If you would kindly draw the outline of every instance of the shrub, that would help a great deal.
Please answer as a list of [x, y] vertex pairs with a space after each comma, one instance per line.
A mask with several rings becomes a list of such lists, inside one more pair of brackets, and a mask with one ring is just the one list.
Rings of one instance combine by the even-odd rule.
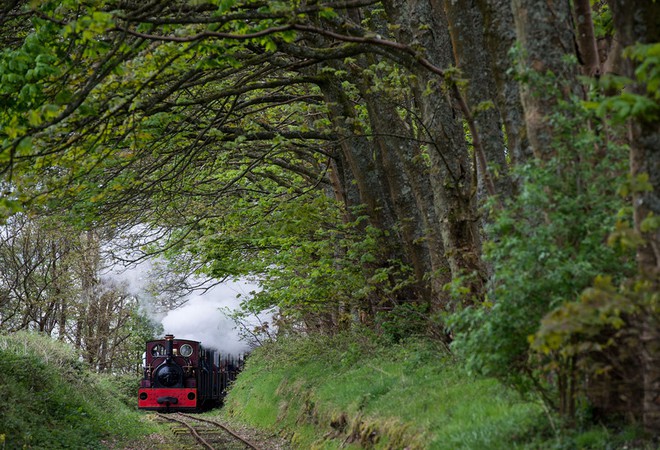
[[616, 214], [623, 206], [623, 200], [616, 195], [616, 190], [625, 175], [626, 155], [624, 148], [604, 142], [599, 134], [579, 125], [593, 117], [576, 102], [562, 105], [562, 109], [552, 119], [557, 129], [563, 132], [555, 139], [554, 156], [543, 161], [534, 160], [519, 168], [520, 193], [502, 209], [493, 212], [493, 222], [487, 231], [491, 239], [484, 247], [485, 255], [493, 266], [494, 276], [487, 300], [482, 305], [457, 313], [451, 320], [456, 336], [453, 348], [463, 356], [472, 372], [495, 376], [525, 392], [533, 387], [544, 391], [549, 402], [556, 405], [554, 386], [542, 384], [537, 370], [544, 362], [530, 356], [530, 338], [539, 328], [541, 319], [550, 311], [567, 302], [572, 301], [601, 274], [621, 279], [632, 270], [631, 259], [625, 260], [623, 252], [603, 244], [614, 227]]

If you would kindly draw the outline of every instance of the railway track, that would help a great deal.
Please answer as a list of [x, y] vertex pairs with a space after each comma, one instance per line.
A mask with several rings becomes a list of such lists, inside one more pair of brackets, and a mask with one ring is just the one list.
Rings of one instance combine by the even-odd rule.
[[257, 446], [242, 437], [221, 423], [182, 413], [170, 414], [155, 413], [159, 418], [182, 425], [185, 428], [175, 428], [173, 432], [182, 438], [181, 434], [190, 436], [191, 448], [203, 448], [209, 450], [261, 450]]

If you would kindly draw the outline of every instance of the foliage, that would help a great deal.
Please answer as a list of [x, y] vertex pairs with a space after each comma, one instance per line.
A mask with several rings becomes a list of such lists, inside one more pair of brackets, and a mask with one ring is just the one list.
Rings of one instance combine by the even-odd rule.
[[[602, 90], [615, 90], [618, 94], [605, 97], [598, 102], [590, 103], [601, 117], [608, 117], [615, 123], [625, 122], [630, 119], [639, 119], [646, 122], [652, 122], [658, 119], [660, 112], [660, 43], [640, 44], [629, 48], [623, 53], [631, 60], [637, 63], [634, 71], [635, 79], [620, 76], [610, 75], [605, 76], [599, 83]], [[630, 88], [637, 84], [643, 86], [642, 90], [636, 91]]]
[[[1, 145], [7, 164], [3, 166], [15, 198], [67, 211], [79, 223], [140, 224], [168, 230], [167, 249], [201, 256], [207, 272], [220, 277], [266, 273], [268, 287], [257, 301], [267, 305], [291, 306], [291, 317], [300, 317], [300, 309], [315, 314], [327, 304], [359, 304], [372, 320], [374, 311], [410, 297], [403, 289], [424, 280], [421, 272], [413, 276], [399, 235], [409, 216], [382, 219], [383, 212], [393, 202], [381, 188], [387, 183], [369, 174], [369, 168], [351, 167], [351, 147], [375, 156], [374, 135], [390, 133], [390, 129], [371, 130], [375, 120], [357, 86], [373, 97], [392, 98], [399, 103], [410, 103], [408, 84], [415, 78], [393, 58], [377, 55], [376, 46], [358, 46], [346, 42], [318, 47], [306, 43], [296, 26], [335, 26], [336, 12], [327, 7], [276, 2], [259, 5], [249, 2], [149, 5], [156, 13], [146, 14], [134, 5], [110, 1], [76, 7], [75, 2], [32, 4], [20, 2], [26, 24], [48, 35], [50, 48], [37, 50], [54, 55], [48, 80], [36, 80], [37, 87], [49, 86], [37, 103], [54, 105], [53, 116], [43, 119], [27, 111], [28, 103], [12, 94], [32, 82], [21, 76], [4, 98], [22, 108], [2, 119], [8, 136]], [[352, 111], [334, 111], [327, 100], [328, 87], [337, 81]], [[392, 107], [396, 121], [412, 122], [409, 105]], [[351, 209], [365, 202], [362, 197], [373, 197], [377, 205], [351, 218]], [[344, 192], [341, 207], [327, 199], [333, 190]], [[424, 238], [420, 232], [406, 245], [418, 245]], [[20, 58], [15, 54], [5, 53], [7, 65]], [[375, 18], [382, 10], [366, 8], [367, 16]], [[343, 60], [351, 70], [339, 69], [334, 62]], [[418, 147], [415, 136], [399, 138]], [[360, 185], [355, 179], [359, 177], [378, 181]], [[366, 158], [367, 164], [381, 171], [378, 164]], [[27, 39], [17, 47], [27, 52]], [[18, 149], [21, 141], [30, 146]]]
[[536, 160], [518, 169], [522, 191], [501, 210], [493, 212], [493, 223], [487, 230], [492, 239], [485, 247], [485, 254], [492, 264], [495, 275], [489, 297], [484, 304], [457, 314], [454, 318], [456, 333], [455, 349], [464, 356], [471, 371], [496, 376], [523, 389], [529, 389], [538, 376], [535, 372], [538, 362], [529, 358], [529, 337], [537, 331], [541, 320], [549, 311], [578, 297], [597, 275], [607, 274], [620, 280], [632, 271], [630, 255], [602, 244], [614, 229], [616, 212], [623, 207], [622, 200], [615, 202], [617, 185], [621, 183], [625, 156], [624, 149], [611, 143], [606, 143], [596, 134], [578, 126], [583, 120], [593, 120], [578, 104], [564, 106], [552, 119], [562, 133], [555, 138], [555, 156], [547, 161]]
[[[639, 193], [653, 194], [655, 173], [636, 173], [624, 184], [623, 127], [652, 135], [658, 116], [658, 45], [639, 46], [626, 53], [637, 66], [636, 80], [602, 76], [601, 87], [617, 93], [582, 104], [569, 98], [585, 87], [576, 77], [569, 2], [529, 9], [521, 2], [469, 8], [462, 2], [443, 2], [443, 7], [426, 9], [429, 3], [350, 1], [333, 10], [329, 3], [243, 0], [146, 2], [99, 0], [90, 2], [18, 0], [2, 7], [0, 65], [0, 222], [21, 209], [38, 216], [52, 214], [86, 230], [156, 230], [157, 239], [142, 248], [148, 253], [197, 260], [205, 273], [217, 277], [259, 276], [263, 289], [245, 304], [249, 311], [280, 308], [280, 333], [338, 332], [365, 322], [394, 344], [445, 325], [436, 319], [457, 304], [476, 304], [453, 317], [455, 345], [473, 371], [491, 374], [525, 389], [533, 382], [553, 404], [555, 381], [537, 371], [557, 362], [545, 354], [530, 354], [530, 336], [538, 331], [542, 318], [553, 310], [537, 338], [538, 349], [575, 357], [574, 339], [601, 326], [618, 327], [618, 314], [605, 314], [604, 324], [593, 323], [601, 306], [612, 311], [637, 290], [582, 292], [599, 276], [615, 286], [632, 277], [631, 248], [649, 240], [658, 227], [658, 214], [645, 214], [637, 230], [628, 225], [630, 213], [640, 211]], [[103, 370], [106, 362], [96, 354], [110, 328], [133, 331], [137, 340], [149, 334], [149, 324], [139, 315], [134, 298], [99, 282], [96, 270], [53, 280], [43, 248], [15, 261], [40, 262], [21, 283], [0, 284], [3, 328], [37, 328], [63, 336], [79, 318], [88, 334], [78, 339], [88, 361]], [[596, 34], [606, 40], [626, 19], [610, 0], [611, 9], [595, 1]], [[506, 72], [510, 62], [499, 59], [517, 37], [524, 67], [517, 77]], [[100, 247], [84, 247], [73, 233], [78, 258], [56, 259], [84, 272], [86, 251]], [[480, 186], [492, 197], [493, 210], [483, 221], [475, 207], [486, 197]], [[632, 168], [656, 162], [631, 144]], [[616, 187], [635, 198], [632, 208], [624, 209]], [[73, 305], [73, 317], [56, 319], [52, 312]], [[501, 177], [492, 182], [488, 173], [494, 162]], [[482, 247], [491, 267], [482, 262], [481, 236], [492, 239]], [[644, 2], [639, 1], [629, 17], [640, 17]], [[627, 248], [605, 246], [607, 235]], [[526, 160], [527, 144], [541, 160]], [[10, 240], [4, 261], [19, 247]], [[488, 294], [483, 290], [489, 270], [492, 277]], [[121, 309], [120, 314], [98, 314], [114, 307]], [[521, 163], [510, 172], [503, 161]], [[436, 328], [416, 319], [426, 315]], [[580, 312], [574, 323], [565, 314]], [[352, 362], [359, 348], [345, 355]]]
[[[529, 337], [534, 349], [546, 353], [557, 351], [568, 357], [592, 350], [597, 350], [602, 346], [607, 346], [607, 342], [600, 344], [592, 341], [606, 328], [617, 330], [621, 329], [625, 324], [624, 316], [634, 313], [636, 308], [636, 302], [618, 292], [614, 287], [610, 278], [603, 279], [598, 276], [593, 287], [585, 290], [580, 297], [580, 302], [570, 302], [553, 311], [543, 319], [540, 331], [535, 335]], [[595, 367], [595, 372], [600, 369]]]
[[[642, 402], [640, 373], [640, 349], [645, 347], [642, 328], [644, 323], [655, 329], [660, 322], [660, 298], [657, 291], [657, 280], [652, 272], [639, 271], [635, 274], [630, 272], [614, 281], [611, 275], [600, 275], [582, 292], [577, 300], [560, 305], [545, 316], [537, 333], [529, 337], [533, 350], [545, 356], [544, 370], [567, 380], [591, 379], [584, 388], [572, 387], [571, 398], [566, 399], [567, 406], [572, 409], [580, 396], [587, 395], [594, 407], [619, 411], [624, 410], [619, 403], [627, 404], [625, 409], [638, 415], [636, 404]], [[623, 92], [602, 99], [595, 103], [597, 113], [615, 124], [632, 120], [651, 123], [656, 119], [660, 90], [660, 44], [634, 46], [625, 53], [638, 63], [635, 73], [636, 80], [619, 77], [600, 80], [601, 89], [611, 89], [614, 81]], [[634, 227], [629, 208], [622, 208], [617, 215], [616, 227], [607, 238], [609, 246], [631, 252], [647, 244], [647, 236], [659, 228], [652, 212], [642, 219], [638, 227]], [[641, 172], [621, 182], [617, 193], [624, 198], [654, 191], [649, 174]], [[634, 95], [623, 90], [625, 86], [630, 87], [636, 83], [644, 87]], [[602, 400], [609, 394], [617, 391], [619, 399], [615, 402]], [[606, 380], [606, 386], [599, 386], [600, 380]]]
[[[593, 286], [585, 290], [576, 302], [569, 302], [545, 315], [538, 331], [530, 339], [534, 351], [544, 356], [542, 369], [551, 376], [558, 377], [565, 386], [566, 391], [559, 410], [572, 421], [576, 413], [576, 406], [582, 398], [588, 398], [591, 409], [609, 414], [609, 420], [616, 419], [615, 413], [638, 410], [636, 405], [641, 404], [640, 350], [644, 345], [635, 317], [644, 317], [654, 326], [660, 323], [660, 297], [649, 280], [628, 280], [619, 288], [613, 287], [611, 279], [598, 277]], [[613, 401], [607, 397], [616, 392], [619, 398]]]
[[[207, 273], [216, 278], [257, 274], [262, 289], [244, 302], [243, 307], [255, 313], [277, 307], [281, 315], [280, 328], [301, 321], [310, 323], [328, 314], [335, 315], [335, 327], [345, 328], [355, 321], [367, 298], [377, 299], [379, 308], [387, 308], [392, 304], [388, 300], [407, 284], [410, 275], [407, 267], [390, 260], [384, 267], [378, 264], [385, 258], [382, 246], [383, 231], [366, 224], [366, 217], [360, 215], [354, 222], [342, 223], [342, 207], [323, 194], [309, 194], [305, 197], [281, 204], [267, 215], [263, 213], [264, 204], [254, 205], [248, 210], [232, 210], [220, 221], [205, 221], [204, 236], [189, 247], [187, 251], [203, 256]], [[244, 229], [243, 224], [248, 216], [253, 222], [248, 231]]]
[[110, 392], [127, 407], [130, 409], [136, 409], [136, 400], [142, 374], [98, 374], [96, 379], [98, 384], [105, 391]]
[[3, 381], [0, 385], [0, 393], [7, 403], [0, 411], [0, 433], [7, 448], [103, 448], [102, 439], [113, 440], [133, 439], [152, 431], [140, 423], [136, 410], [129, 408], [118, 400], [113, 390], [102, 387], [78, 359], [72, 348], [42, 335], [20, 332], [0, 337], [0, 376]]
[[599, 0], [591, 0], [592, 8], [592, 18], [593, 20], [594, 32], [597, 38], [605, 38], [613, 36], [614, 31], [611, 12], [606, 2]]

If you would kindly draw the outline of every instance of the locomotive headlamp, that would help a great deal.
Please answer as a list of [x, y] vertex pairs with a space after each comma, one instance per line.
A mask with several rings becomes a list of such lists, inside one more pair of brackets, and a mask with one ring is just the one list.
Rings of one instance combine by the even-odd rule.
[[192, 346], [188, 344], [185, 344], [180, 347], [179, 351], [182, 357], [188, 357], [192, 355], [193, 351], [193, 350]]

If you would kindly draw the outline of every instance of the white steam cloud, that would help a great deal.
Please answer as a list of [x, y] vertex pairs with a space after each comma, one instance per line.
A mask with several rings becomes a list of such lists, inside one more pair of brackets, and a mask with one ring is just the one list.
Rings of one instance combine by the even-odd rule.
[[129, 292], [139, 298], [145, 313], [164, 328], [164, 334], [172, 334], [177, 338], [199, 341], [205, 346], [214, 348], [223, 353], [237, 354], [247, 352], [250, 347], [248, 343], [241, 340], [234, 321], [227, 316], [227, 310], [232, 311], [240, 309], [240, 302], [251, 295], [249, 293], [259, 289], [257, 284], [246, 281], [227, 281], [216, 285], [205, 291], [188, 295], [181, 306], [164, 313], [159, 311], [149, 300], [148, 288], [150, 283], [150, 274], [153, 264], [148, 260], [130, 267], [115, 267], [105, 274], [104, 278], [123, 284]]
[[237, 296], [248, 296], [250, 291], [255, 291], [256, 286], [245, 282], [226, 282], [210, 289], [202, 295], [192, 295], [186, 303], [180, 307], [167, 313], [161, 322], [166, 334], [173, 334], [176, 338], [200, 341], [206, 346], [216, 348], [222, 353], [238, 354], [246, 352], [249, 348], [248, 344], [240, 340], [233, 320], [227, 317], [223, 310], [239, 310], [240, 300]]

